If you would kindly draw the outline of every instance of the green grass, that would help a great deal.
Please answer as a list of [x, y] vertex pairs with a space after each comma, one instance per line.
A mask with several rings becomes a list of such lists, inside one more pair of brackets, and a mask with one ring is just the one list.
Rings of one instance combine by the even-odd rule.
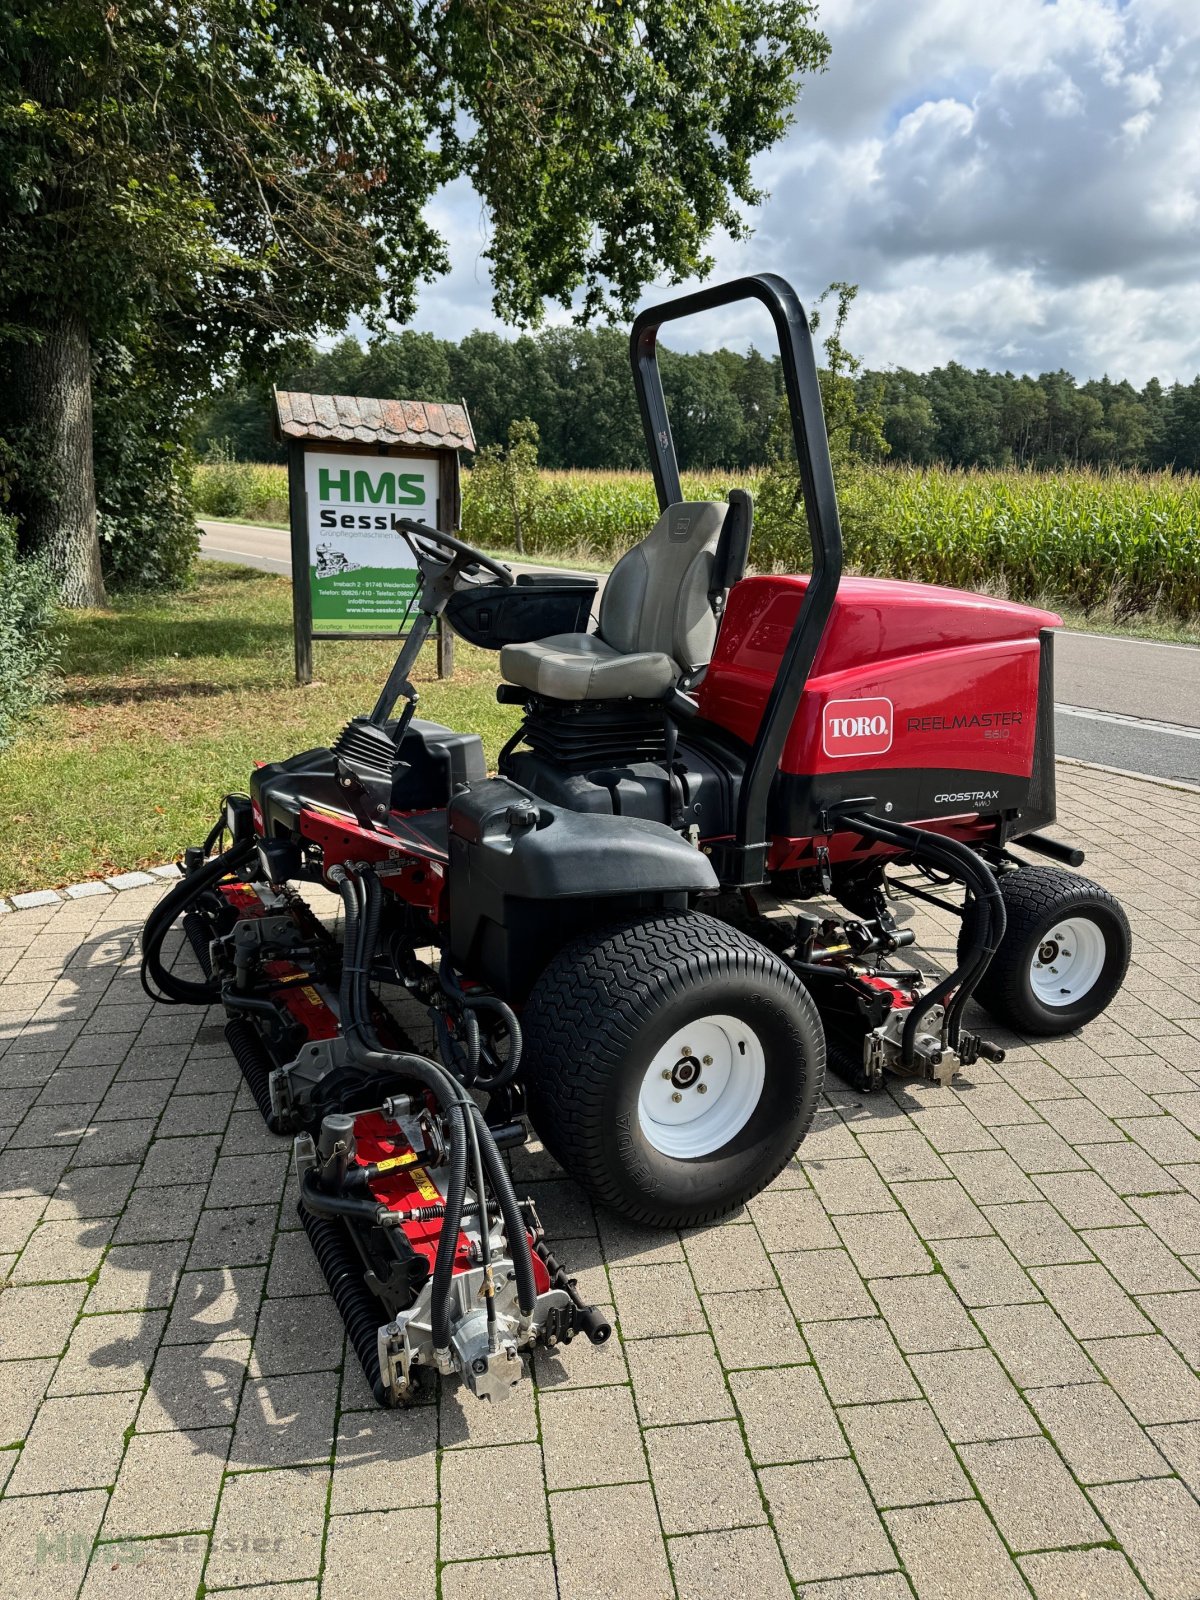
[[[33, 727], [0, 756], [0, 814], [6, 818], [6, 848], [0, 855], [0, 895], [72, 882], [172, 859], [207, 833], [224, 792], [245, 790], [253, 764], [327, 743], [350, 716], [370, 709], [396, 651], [387, 641], [315, 642], [315, 682], [303, 690], [293, 684], [290, 583], [286, 578], [208, 562], [200, 565], [195, 586], [176, 595], [118, 600], [111, 611], [74, 613], [65, 618], [64, 674], [56, 699], [40, 711]], [[438, 682], [432, 644], [417, 675], [421, 715], [480, 732], [490, 764], [518, 719], [518, 710], [496, 705], [497, 657], [458, 641], [455, 678]]]

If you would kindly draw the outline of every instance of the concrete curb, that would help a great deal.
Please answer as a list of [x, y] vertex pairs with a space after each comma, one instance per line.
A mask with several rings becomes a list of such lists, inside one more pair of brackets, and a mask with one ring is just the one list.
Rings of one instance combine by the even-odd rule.
[[61, 902], [117, 893], [136, 888], [150, 886], [160, 881], [177, 879], [182, 875], [178, 864], [173, 862], [154, 866], [149, 869], [116, 874], [101, 880], [91, 880], [67, 886], [63, 889], [46, 889], [19, 893], [0, 900], [0, 913], [55, 905]]

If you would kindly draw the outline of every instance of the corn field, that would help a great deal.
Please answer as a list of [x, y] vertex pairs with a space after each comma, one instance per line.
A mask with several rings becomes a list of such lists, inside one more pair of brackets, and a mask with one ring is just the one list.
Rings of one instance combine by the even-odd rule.
[[[1078, 471], [1050, 474], [1009, 471], [917, 469], [855, 464], [839, 473], [839, 491], [848, 570], [1006, 593], [1015, 600], [1046, 601], [1119, 615], [1156, 611], [1189, 620], [1200, 614], [1200, 477], [1163, 473]], [[530, 502], [521, 508], [525, 552], [558, 559], [610, 561], [643, 536], [657, 516], [649, 475], [603, 471], [543, 471]], [[283, 522], [286, 516], [286, 470], [280, 467], [222, 461], [197, 468], [196, 498], [198, 513]], [[802, 513], [763, 512], [788, 500], [776, 490], [761, 497], [752, 555], [759, 570], [805, 571], [808, 563]], [[469, 472], [464, 479], [464, 536], [489, 549], [513, 548], [512, 507], [473, 490]], [[722, 498], [737, 484], [757, 494], [764, 476], [717, 472], [683, 476], [688, 498]]]

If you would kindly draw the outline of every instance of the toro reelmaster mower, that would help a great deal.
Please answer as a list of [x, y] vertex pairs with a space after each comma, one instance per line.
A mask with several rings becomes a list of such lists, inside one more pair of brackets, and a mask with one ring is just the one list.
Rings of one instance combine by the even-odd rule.
[[[351, 720], [330, 746], [259, 767], [145, 925], [144, 981], [166, 1001], [224, 1005], [231, 1048], [270, 1126], [294, 1136], [301, 1216], [369, 1379], [384, 1404], [408, 1398], [421, 1368], [460, 1375], [477, 1395], [500, 1397], [520, 1378], [528, 1346], [609, 1334], [549, 1251], [533, 1207], [516, 1194], [501, 1151], [524, 1139], [526, 1116], [552, 1155], [600, 1203], [643, 1225], [692, 1226], [721, 1216], [767, 1185], [795, 1152], [811, 1122], [827, 1062], [864, 1090], [891, 1073], [949, 1083], [960, 1068], [1003, 1052], [965, 1025], [970, 996], [1021, 1034], [1064, 1034], [1099, 1014], [1118, 989], [1129, 959], [1129, 925], [1112, 896], [1071, 872], [1082, 853], [1040, 833], [1055, 818], [1051, 614], [948, 589], [842, 576], [840, 530], [812, 342], [800, 302], [782, 279], [764, 275], [694, 294], [642, 314], [632, 327], [632, 365], [662, 516], [608, 577], [591, 632], [594, 580], [513, 573], [483, 552], [419, 521], [404, 524], [421, 576], [416, 619], [372, 713]], [[751, 497], [735, 490], [726, 503], [684, 502], [655, 352], [661, 323], [753, 296], [775, 322], [813, 552], [808, 576], [744, 576], [753, 538]], [[418, 718], [411, 672], [437, 616], [474, 644], [499, 651], [500, 701], [524, 712], [490, 777], [479, 738]], [[909, 895], [962, 916], [955, 970], [929, 978], [902, 957], [913, 936], [895, 913]], [[162, 940], [179, 916], [205, 974], [199, 983], [167, 969]], [[441, 1060], [413, 1053], [398, 1001], [427, 1008]], [[295, 885], [335, 890], [340, 917], [321, 921]], [[1014, 841], [1060, 865], [1034, 865], [1010, 852]]]

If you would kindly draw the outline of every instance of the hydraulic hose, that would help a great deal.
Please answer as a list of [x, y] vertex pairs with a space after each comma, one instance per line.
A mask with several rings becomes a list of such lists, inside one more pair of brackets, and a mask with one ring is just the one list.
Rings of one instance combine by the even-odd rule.
[[864, 837], [901, 847], [918, 859], [930, 861], [949, 872], [975, 894], [968, 958], [912, 1007], [903, 1027], [900, 1058], [905, 1067], [913, 1063], [916, 1036], [921, 1020], [935, 1005], [942, 1004], [957, 990], [945, 1016], [946, 1038], [952, 1049], [958, 1048], [963, 1010], [1003, 936], [1006, 924], [1004, 903], [993, 873], [979, 856], [959, 842], [877, 816], [846, 812], [840, 819]]
[[171, 926], [186, 907], [238, 867], [253, 853], [256, 841], [252, 838], [233, 845], [228, 850], [206, 862], [197, 870], [179, 881], [156, 905], [147, 918], [142, 935], [143, 953], [141, 967], [141, 985], [150, 998], [165, 1004], [188, 1004], [207, 1005], [218, 998], [219, 987], [215, 979], [200, 983], [178, 977], [167, 970], [161, 959], [162, 945]]

